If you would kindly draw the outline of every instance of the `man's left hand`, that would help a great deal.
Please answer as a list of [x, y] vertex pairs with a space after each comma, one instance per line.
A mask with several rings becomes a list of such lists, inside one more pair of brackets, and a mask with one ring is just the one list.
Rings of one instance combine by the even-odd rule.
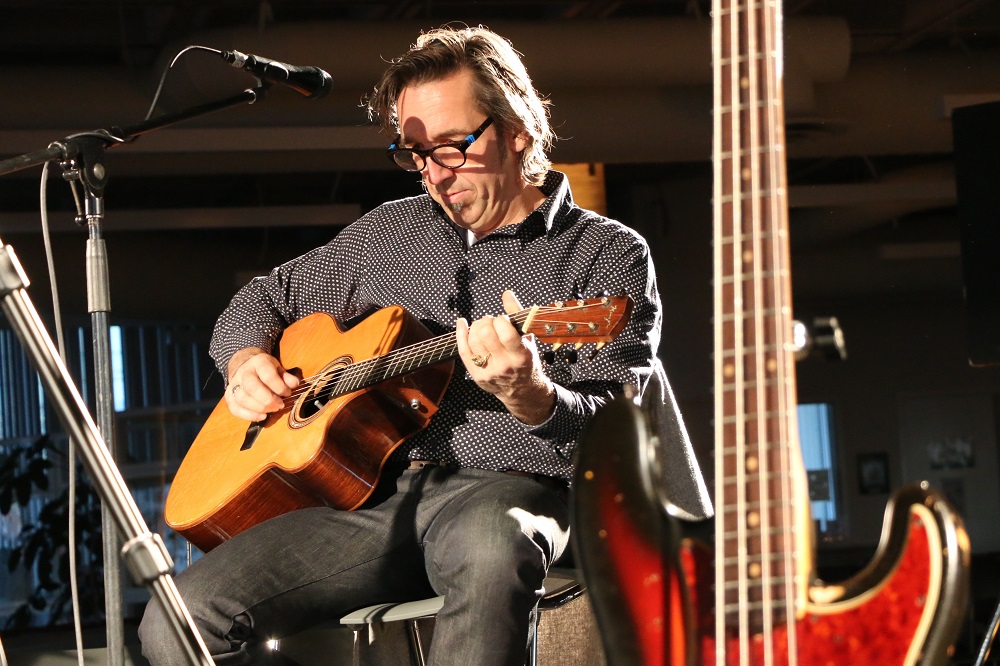
[[[486, 316], [470, 324], [462, 317], [456, 321], [456, 335], [459, 354], [473, 380], [484, 390], [496, 396], [516, 418], [529, 425], [536, 425], [551, 417], [555, 403], [555, 389], [552, 381], [545, 375], [533, 336], [521, 336], [506, 314], [498, 317]], [[504, 309], [509, 315], [520, 311], [522, 306], [513, 292], [507, 289], [502, 295]]]

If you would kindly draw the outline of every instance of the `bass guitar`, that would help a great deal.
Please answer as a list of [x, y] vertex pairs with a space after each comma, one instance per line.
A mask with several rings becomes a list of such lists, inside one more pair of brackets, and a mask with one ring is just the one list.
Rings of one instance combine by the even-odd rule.
[[697, 525], [674, 518], [660, 470], [672, 461], [659, 459], [657, 433], [650, 425], [647, 410], [623, 402], [597, 418], [581, 444], [577, 475], [575, 539], [610, 664], [736, 666], [858, 664], [901, 665], [946, 663], [959, 630], [968, 595], [969, 543], [960, 518], [940, 495], [923, 483], [896, 492], [886, 509], [881, 540], [871, 563], [849, 580], [832, 585], [815, 579], [809, 497], [798, 437], [786, 189], [781, 59], [780, 2], [713, 1], [714, 119], [714, 478], [715, 519]]
[[[273, 516], [306, 507], [325, 505], [348, 510], [359, 507], [371, 494], [391, 453], [409, 436], [429, 424], [450, 380], [458, 350], [454, 331], [434, 338], [419, 320], [398, 305], [378, 310], [345, 332], [327, 313], [315, 313], [296, 322], [283, 331], [278, 354], [283, 366], [301, 377], [301, 384], [282, 409], [254, 424], [232, 416], [224, 399], [218, 403], [187, 452], [171, 485], [164, 511], [166, 524], [205, 552], [232, 536]], [[526, 309], [509, 316], [522, 335], [532, 334], [553, 346], [595, 344], [599, 348], [619, 335], [630, 317], [634, 301], [626, 295], [579, 299]]]

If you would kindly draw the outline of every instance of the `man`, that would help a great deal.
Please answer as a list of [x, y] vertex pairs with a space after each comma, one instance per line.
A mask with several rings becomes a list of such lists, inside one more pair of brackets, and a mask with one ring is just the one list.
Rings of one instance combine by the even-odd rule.
[[[551, 170], [546, 151], [553, 140], [546, 109], [508, 41], [483, 28], [442, 29], [422, 35], [408, 53], [390, 65], [369, 102], [370, 111], [395, 138], [388, 154], [399, 166], [419, 173], [427, 194], [381, 205], [344, 230], [329, 243], [251, 282], [236, 295], [216, 326], [211, 352], [228, 379], [226, 399], [233, 414], [253, 422], [280, 408], [300, 383], [271, 352], [283, 328], [313, 312], [327, 311], [345, 326], [384, 306], [400, 304], [436, 333], [456, 329], [460, 362], [434, 419], [395, 452], [372, 498], [354, 512], [322, 508], [300, 510], [263, 522], [217, 547], [176, 578], [178, 586], [211, 652], [220, 664], [261, 663], [265, 640], [297, 630], [320, 617], [336, 618], [369, 604], [445, 594], [430, 650], [430, 663], [523, 664], [530, 617], [548, 567], [564, 553], [568, 538], [567, 486], [577, 439], [588, 418], [629, 383], [641, 387], [661, 369], [655, 358], [662, 314], [646, 242], [627, 227], [574, 206], [565, 176]], [[627, 328], [591, 361], [543, 363], [536, 341], [519, 335], [506, 314], [527, 306], [606, 291], [632, 295], [636, 305]], [[177, 663], [178, 655], [155, 603], [149, 606], [140, 631], [144, 652], [154, 664]]]

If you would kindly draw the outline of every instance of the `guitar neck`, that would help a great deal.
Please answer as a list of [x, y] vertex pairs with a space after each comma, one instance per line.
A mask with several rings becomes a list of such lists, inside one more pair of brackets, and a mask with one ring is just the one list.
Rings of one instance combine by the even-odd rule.
[[796, 528], [803, 520], [799, 511], [809, 503], [796, 479], [802, 475], [798, 448], [792, 328], [781, 67], [780, 2], [742, 3], [732, 0], [713, 0], [714, 119], [714, 268], [716, 500], [716, 603], [718, 628], [737, 628], [743, 641], [752, 633], [794, 619], [793, 607], [801, 606], [810, 567], [808, 541]]
[[[521, 335], [532, 334], [556, 348], [564, 344], [572, 344], [578, 347], [588, 343], [595, 343], [598, 349], [615, 338], [623, 329], [628, 321], [634, 304], [629, 296], [606, 296], [592, 299], [580, 298], [564, 302], [560, 301], [546, 306], [535, 306], [509, 315], [509, 319]], [[341, 364], [313, 379], [323, 384], [324, 397], [329, 398], [350, 393], [440, 362], [459, 357], [456, 333], [450, 332], [445, 334], [393, 350], [386, 354], [354, 363]]]
[[346, 394], [375, 385], [386, 380], [416, 371], [439, 362], [451, 360], [459, 356], [455, 332], [450, 332], [427, 340], [394, 350], [384, 355], [375, 357], [340, 368], [333, 373], [328, 384], [328, 396], [333, 397]]

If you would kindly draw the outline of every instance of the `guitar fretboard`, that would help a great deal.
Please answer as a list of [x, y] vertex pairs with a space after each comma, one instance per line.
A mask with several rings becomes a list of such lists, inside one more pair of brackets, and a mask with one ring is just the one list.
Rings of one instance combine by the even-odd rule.
[[791, 343], [792, 330], [782, 100], [780, 6], [776, 2], [741, 3], [730, 0], [713, 1], [713, 59], [715, 70], [714, 216], [716, 517], [716, 616], [718, 636], [739, 634], [743, 654], [749, 654], [750, 635], [767, 633], [779, 623], [792, 622], [798, 593], [804, 557], [795, 558], [799, 543], [794, 534], [797, 518], [793, 504], [798, 500], [791, 481], [799, 449], [796, 436], [794, 362]]
[[[322, 402], [363, 389], [440, 362], [459, 357], [456, 333], [450, 332], [445, 334], [393, 350], [383, 355], [359, 361], [346, 357], [331, 360], [330, 364], [316, 376], [304, 378], [302, 387], [285, 400], [286, 407], [294, 404], [303, 393]], [[569, 344], [580, 346], [589, 342], [596, 343], [598, 349], [618, 335], [628, 320], [632, 307], [632, 300], [626, 296], [605, 296], [591, 299], [578, 299], [525, 309], [509, 315], [510, 321], [521, 334], [532, 333], [554, 345]]]
[[459, 357], [458, 348], [454, 333], [449, 333], [390, 352], [382, 356], [351, 364], [330, 372], [325, 391], [328, 398], [350, 393], [417, 370], [430, 365]]

